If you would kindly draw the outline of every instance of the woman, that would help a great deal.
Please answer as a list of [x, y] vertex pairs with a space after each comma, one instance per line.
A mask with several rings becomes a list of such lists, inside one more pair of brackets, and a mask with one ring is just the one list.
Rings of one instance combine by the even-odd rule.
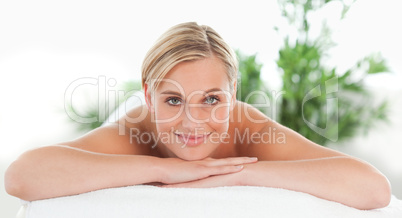
[[116, 122], [101, 127], [75, 140], [27, 151], [11, 164], [5, 175], [5, 185], [8, 193], [25, 200], [34, 200], [76, 194], [106, 188], [142, 184], [156, 184], [162, 187], [209, 187], [242, 185], [276, 187], [303, 192], [360, 209], [370, 209], [384, 207], [390, 203], [390, 186], [386, 178], [377, 170], [366, 162], [318, 145], [308, 140], [297, 133], [271, 120], [252, 106], [236, 100], [237, 61], [234, 53], [218, 34], [208, 26], [200, 26], [195, 23], [184, 23], [173, 27], [163, 34], [146, 55], [142, 70], [142, 83], [145, 95], [146, 105], [140, 105]]

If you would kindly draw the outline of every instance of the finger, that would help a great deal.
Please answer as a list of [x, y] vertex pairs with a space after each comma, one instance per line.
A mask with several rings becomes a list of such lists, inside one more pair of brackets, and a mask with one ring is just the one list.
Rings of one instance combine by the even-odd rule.
[[220, 166], [212, 167], [208, 168], [208, 174], [211, 175], [219, 175], [233, 173], [239, 172], [244, 168], [243, 165], [238, 165], [236, 166]]
[[255, 157], [236, 157], [232, 158], [228, 158], [218, 159], [211, 160], [206, 163], [207, 166], [218, 166], [239, 165], [244, 164], [257, 162], [259, 160]]

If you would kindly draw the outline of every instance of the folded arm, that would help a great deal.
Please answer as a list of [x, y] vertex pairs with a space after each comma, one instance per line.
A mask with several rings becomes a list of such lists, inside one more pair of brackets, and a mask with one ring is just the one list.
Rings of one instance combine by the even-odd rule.
[[[245, 184], [250, 185], [276, 187], [309, 193], [321, 198], [338, 202], [350, 206], [361, 209], [370, 209], [384, 207], [389, 204], [391, 195], [390, 185], [386, 177], [382, 174], [374, 167], [366, 162], [334, 150], [316, 144], [290, 129], [268, 119], [267, 122], [259, 125], [247, 125], [255, 129], [251, 130], [261, 136], [261, 140], [247, 145], [242, 155], [256, 155], [261, 161], [256, 165], [252, 165], [243, 172], [247, 173]], [[258, 116], [257, 111], [254, 116]]]
[[118, 135], [118, 125], [114, 125], [106, 127], [101, 127], [76, 140], [58, 145], [43, 147], [31, 150], [24, 153], [10, 165], [5, 174], [5, 184], [6, 190], [9, 194], [28, 201], [77, 194], [107, 188], [158, 182], [166, 184], [186, 182], [205, 178], [214, 175], [219, 175], [240, 172], [243, 168], [237, 166], [246, 163], [256, 162], [254, 160], [243, 157], [220, 159], [209, 158], [198, 161], [186, 161], [176, 158], [161, 158], [150, 155], [144, 145], [131, 144], [127, 135]]
[[374, 168], [363, 162], [347, 157], [328, 157], [330, 158], [289, 161], [262, 161], [257, 164], [248, 165], [242, 173], [244, 174], [241, 179], [241, 183], [245, 185], [275, 187], [308, 193], [321, 198], [337, 202], [360, 209], [371, 209], [384, 207], [388, 205], [390, 201], [390, 187], [386, 178]]
[[[246, 164], [243, 171], [237, 174], [210, 177], [202, 180], [173, 185], [168, 185], [165, 187], [209, 187], [237, 185], [263, 186], [281, 188], [308, 193], [321, 198], [337, 202], [360, 209], [369, 209], [385, 207], [389, 204], [391, 195], [390, 185], [386, 177], [368, 163], [334, 150], [313, 143], [292, 130], [267, 119], [266, 124], [246, 124], [242, 132], [249, 131], [251, 140], [243, 140], [240, 146], [240, 156], [251, 156], [258, 157], [258, 163]], [[278, 141], [273, 140], [275, 134], [276, 139], [281, 136]], [[256, 111], [253, 116], [259, 116]]]
[[5, 180], [6, 190], [10, 194], [25, 200], [35, 200], [77, 194], [104, 188], [124, 186], [149, 182], [158, 180], [158, 175], [156, 166], [157, 158], [149, 156], [106, 154], [91, 152], [67, 146], [49, 146], [36, 149], [26, 152], [10, 165], [6, 173]]
[[163, 186], [170, 187], [204, 188], [226, 186], [257, 186], [281, 188], [310, 194], [320, 198], [341, 203], [348, 206], [360, 209], [372, 209], [386, 207], [390, 201], [390, 188], [387, 180], [383, 175], [373, 168], [362, 162], [346, 157], [332, 157], [328, 158], [290, 161], [260, 161], [256, 163], [244, 165], [244, 169], [240, 172], [236, 174], [213, 176], [201, 180]]

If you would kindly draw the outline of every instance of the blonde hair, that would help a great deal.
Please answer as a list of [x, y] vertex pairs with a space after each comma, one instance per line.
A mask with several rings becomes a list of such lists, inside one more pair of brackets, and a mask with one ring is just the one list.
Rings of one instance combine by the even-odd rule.
[[231, 91], [233, 91], [233, 85], [237, 78], [238, 62], [235, 54], [218, 33], [210, 27], [205, 25], [199, 25], [194, 22], [189, 22], [176, 25], [167, 30], [156, 42], [147, 53], [143, 62], [142, 69], [142, 87], [144, 87], [145, 83], [149, 85], [151, 90], [155, 90], [158, 86], [160, 82], [173, 67], [179, 63], [186, 61], [193, 61], [213, 56], [213, 55], [220, 59], [225, 65], [230, 85]]

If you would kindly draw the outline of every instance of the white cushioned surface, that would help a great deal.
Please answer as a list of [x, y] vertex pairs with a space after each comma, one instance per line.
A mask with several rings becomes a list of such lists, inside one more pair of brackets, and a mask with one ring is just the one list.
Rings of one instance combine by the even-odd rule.
[[390, 205], [385, 208], [367, 211], [354, 209], [338, 203], [325, 200], [304, 193], [275, 188], [242, 186], [210, 188], [163, 188], [146, 185], [133, 186], [100, 190], [77, 195], [29, 202], [24, 202], [22, 211], [25, 215], [20, 217], [33, 218], [85, 218], [94, 217], [98, 218], [109, 217], [116, 217], [120, 218], [129, 217], [290, 217], [294, 218], [313, 217], [322, 217], [329, 218], [333, 217], [368, 218], [402, 218], [402, 201], [393, 196]]

